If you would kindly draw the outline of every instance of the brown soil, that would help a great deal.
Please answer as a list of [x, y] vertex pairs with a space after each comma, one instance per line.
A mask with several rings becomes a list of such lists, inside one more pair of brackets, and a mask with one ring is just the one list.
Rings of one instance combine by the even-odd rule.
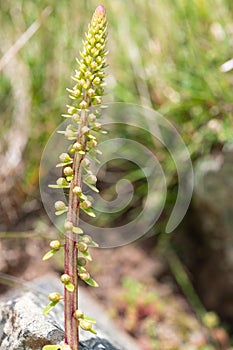
[[[204, 326], [197, 318], [194, 312], [190, 307], [185, 298], [181, 293], [168, 269], [164, 259], [156, 252], [151, 253], [141, 243], [135, 243], [130, 245], [113, 249], [92, 249], [93, 262], [89, 264], [89, 270], [100, 286], [99, 288], [92, 288], [85, 285], [91, 293], [123, 329], [135, 338], [143, 350], [211, 350], [215, 349], [224, 350], [229, 349], [229, 338], [225, 330], [217, 324], [209, 324], [209, 328]], [[43, 239], [36, 238], [12, 239], [0, 239], [0, 268], [1, 272], [17, 277], [21, 280], [28, 281], [52, 271], [62, 272], [62, 261], [57, 258], [44, 262], [40, 259], [49, 248], [48, 237], [56, 238], [55, 232], [42, 222], [36, 230], [42, 232]], [[0, 292], [6, 291], [5, 280], [4, 284], [0, 284]], [[209, 319], [213, 318], [213, 314], [208, 314]]]

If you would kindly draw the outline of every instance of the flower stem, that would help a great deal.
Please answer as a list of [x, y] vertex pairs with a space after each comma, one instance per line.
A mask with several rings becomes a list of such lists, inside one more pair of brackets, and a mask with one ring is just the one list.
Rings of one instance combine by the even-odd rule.
[[[65, 248], [65, 274], [67, 274], [71, 277], [71, 281], [74, 286], [74, 291], [70, 292], [64, 286], [64, 297], [65, 305], [64, 309], [65, 329], [65, 343], [69, 344], [72, 350], [78, 350], [79, 346], [78, 344], [79, 338], [77, 320], [73, 315], [78, 308], [78, 279], [77, 268], [78, 250], [76, 246], [78, 241], [77, 234], [71, 231], [66, 231]], [[75, 186], [82, 188], [82, 172], [81, 163], [85, 155], [81, 155], [76, 152], [74, 156], [73, 167], [74, 176], [70, 186], [69, 203], [67, 216], [67, 220], [71, 222], [74, 227], [78, 227], [79, 219], [79, 210], [80, 198], [72, 192]], [[81, 116], [77, 141], [82, 145], [82, 149], [85, 150], [87, 141], [85, 135], [82, 135], [82, 128], [88, 125], [88, 115], [87, 111], [82, 111]]]
[[[88, 167], [90, 163], [89, 159], [85, 159], [86, 155], [93, 150], [94, 154], [99, 154], [95, 148], [98, 144], [96, 140], [95, 133], [101, 132], [101, 124], [95, 120], [100, 116], [99, 109], [102, 105], [102, 97], [104, 93], [104, 69], [106, 66], [105, 57], [107, 54], [106, 48], [107, 34], [107, 25], [106, 12], [103, 5], [98, 5], [94, 13], [92, 19], [88, 27], [88, 31], [85, 35], [84, 47], [82, 52], [80, 52], [81, 60], [77, 59], [79, 70], [76, 70], [73, 79], [76, 83], [72, 90], [67, 88], [73, 101], [72, 106], [67, 105], [67, 114], [62, 114], [66, 118], [71, 118], [73, 124], [68, 125], [65, 130], [59, 130], [68, 140], [76, 140], [69, 148], [67, 153], [60, 153], [58, 167], [63, 167], [63, 176], [58, 178], [56, 183], [48, 186], [52, 188], [69, 188], [69, 197], [68, 206], [62, 201], [56, 201], [54, 205], [56, 210], [55, 215], [61, 215], [67, 212], [66, 220], [64, 224], [65, 232], [65, 241], [64, 245], [60, 241], [56, 240], [50, 242], [50, 251], [44, 255], [43, 260], [48, 260], [64, 246], [64, 273], [61, 277], [61, 281], [64, 285], [64, 299], [58, 292], [50, 293], [49, 298], [50, 302], [44, 309], [43, 314], [46, 315], [59, 301], [64, 300], [64, 312], [65, 342], [64, 346], [72, 350], [79, 350], [79, 338], [78, 327], [95, 334], [97, 333], [92, 327], [92, 323], [89, 318], [78, 308], [78, 276], [88, 284], [94, 287], [98, 287], [98, 284], [93, 279], [84, 267], [91, 256], [87, 250], [89, 246], [98, 246], [89, 235], [82, 235], [83, 231], [79, 227], [79, 215], [80, 209], [92, 217], [95, 217], [91, 202], [86, 195], [82, 193], [82, 184], [83, 182], [96, 192], [99, 192], [95, 186], [97, 179]], [[83, 169], [85, 174], [82, 179], [82, 173]], [[81, 257], [77, 256], [80, 251]]]

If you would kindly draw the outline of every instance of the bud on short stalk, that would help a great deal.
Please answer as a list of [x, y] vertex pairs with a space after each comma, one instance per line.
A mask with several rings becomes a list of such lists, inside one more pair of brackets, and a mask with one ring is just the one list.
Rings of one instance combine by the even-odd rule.
[[74, 194], [78, 195], [78, 196], [82, 194], [82, 190], [80, 186], [75, 186], [72, 191]]
[[87, 244], [87, 245], [91, 243], [92, 243], [92, 239], [91, 236], [87, 235], [85, 235], [81, 237], [81, 241]]
[[59, 201], [55, 202], [55, 206], [54, 204], [56, 210], [60, 211], [58, 210], [64, 210], [66, 207], [65, 203], [61, 201]]
[[60, 278], [62, 283], [66, 284], [70, 282], [71, 281], [71, 277], [67, 274], [63, 274]]
[[50, 301], [55, 302], [59, 302], [61, 299], [60, 293], [56, 292], [52, 292], [54, 293], [50, 293], [48, 297]]
[[60, 241], [56, 240], [54, 240], [50, 242], [50, 248], [53, 250], [59, 250], [61, 248], [61, 244]]
[[79, 275], [82, 280], [86, 281], [90, 279], [90, 274], [87, 272], [81, 272]]
[[65, 230], [70, 231], [73, 229], [73, 225], [71, 221], [66, 221], [64, 224], [64, 226]]
[[75, 310], [74, 315], [73, 313], [74, 318], [78, 319], [77, 320], [84, 317], [84, 312], [80, 310], [76, 309], [78, 310]]
[[88, 263], [87, 262], [85, 258], [81, 257], [79, 257], [78, 260], [78, 265], [83, 267], [84, 266]]
[[73, 169], [70, 167], [65, 167], [64, 170], [64, 174], [67, 176], [73, 175]]
[[86, 243], [82, 242], [78, 242], [80, 243], [77, 243], [76, 248], [77, 246], [78, 250], [83, 251], [85, 251], [83, 252], [87, 251], [88, 247]]

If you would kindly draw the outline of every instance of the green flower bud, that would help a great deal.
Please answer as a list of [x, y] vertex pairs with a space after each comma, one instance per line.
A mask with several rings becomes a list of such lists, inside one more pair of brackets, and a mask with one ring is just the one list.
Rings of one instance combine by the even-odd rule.
[[73, 225], [72, 222], [68, 221], [65, 221], [64, 226], [65, 230], [70, 231], [73, 229]]
[[75, 78], [78, 80], [81, 79], [82, 75], [82, 72], [76, 70], [75, 74]]
[[99, 54], [99, 50], [97, 50], [94, 46], [91, 50], [91, 54], [95, 57]]
[[95, 94], [95, 90], [91, 88], [87, 91], [87, 93], [89, 97], [93, 97]]
[[82, 194], [82, 190], [80, 186], [75, 186], [72, 191], [74, 194], [78, 195], [78, 196]]
[[90, 140], [88, 144], [89, 147], [91, 148], [95, 148], [97, 145], [98, 144], [96, 140]]
[[64, 170], [64, 174], [67, 176], [73, 175], [73, 169], [70, 167], [65, 167]]
[[81, 272], [79, 275], [82, 280], [86, 281], [90, 279], [90, 274], [87, 272]]
[[79, 142], [75, 142], [72, 147], [75, 151], [79, 151], [82, 150], [82, 146]]
[[102, 87], [98, 87], [96, 90], [96, 94], [100, 96], [102, 96], [104, 92], [104, 88]]
[[89, 120], [90, 122], [94, 122], [96, 119], [96, 115], [92, 113], [91, 113], [88, 118], [89, 118]]
[[78, 249], [79, 250], [82, 252], [83, 250], [84, 252], [87, 251], [88, 247], [86, 243], [82, 242], [80, 242], [76, 244], [76, 246]]
[[62, 153], [59, 157], [60, 161], [63, 162], [67, 162], [71, 160], [70, 156], [66, 153]]
[[79, 122], [80, 120], [80, 114], [79, 116], [76, 112], [74, 115], [73, 113], [72, 120], [75, 122]]
[[49, 294], [48, 297], [50, 301], [55, 302], [59, 302], [61, 299], [60, 293], [56, 292], [53, 292]]
[[67, 186], [68, 184], [68, 183], [65, 178], [61, 177], [62, 178], [58, 178], [56, 182], [57, 185], [62, 186]]
[[83, 62], [80, 66], [80, 70], [85, 71], [86, 67], [86, 66]]
[[84, 200], [80, 205], [81, 208], [84, 209], [89, 209], [91, 207], [92, 203], [88, 200]]
[[81, 130], [83, 135], [85, 135], [89, 133], [90, 129], [86, 126], [84, 126], [84, 128], [83, 126]]
[[96, 63], [95, 61], [91, 63], [91, 67], [92, 69], [96, 69], [98, 66], [97, 61]]
[[96, 184], [97, 180], [97, 177], [95, 175], [91, 174], [89, 174], [85, 179], [88, 183], [92, 184]]
[[81, 109], [86, 109], [88, 107], [88, 103], [84, 100], [80, 102], [82, 103], [79, 104], [79, 106]]
[[81, 320], [79, 324], [82, 329], [86, 331], [88, 331], [92, 329], [92, 323], [84, 320]]
[[85, 167], [89, 167], [90, 166], [90, 162], [89, 159], [85, 158], [82, 160], [82, 166]]
[[71, 106], [71, 107], [68, 108], [68, 113], [72, 115], [76, 112], [76, 108]]
[[60, 279], [62, 283], [66, 284], [70, 282], [71, 281], [71, 277], [67, 274], [62, 274], [64, 275], [61, 275]]
[[93, 126], [95, 130], [100, 130], [102, 126], [101, 123], [97, 122], [96, 123], [95, 122]]
[[208, 327], [209, 328], [214, 328], [218, 326], [219, 324], [219, 319], [216, 313], [211, 311], [210, 312], [206, 312], [204, 316], [203, 317], [203, 321], [204, 325]]
[[79, 319], [84, 317], [84, 312], [80, 310], [76, 309], [73, 315], [74, 318]]
[[64, 132], [66, 133], [64, 134], [66, 138], [69, 138], [67, 139], [74, 137], [75, 135], [74, 131], [68, 129]]
[[79, 97], [81, 95], [81, 91], [79, 89], [75, 89], [77, 90], [74, 90], [72, 94], [73, 94], [74, 97]]
[[99, 57], [96, 57], [96, 61], [99, 65], [103, 60], [104, 59], [100, 56], [97, 56]]
[[85, 83], [85, 80], [84, 79], [80, 79], [78, 83], [81, 89], [84, 85]]
[[[92, 77], [92, 73], [89, 71], [88, 70], [85, 74], [85, 76], [88, 80], [89, 79]], [[91, 61], [91, 58], [90, 59]]]
[[91, 85], [91, 82], [89, 81], [87, 81], [83, 86], [83, 87], [86, 91]]
[[66, 206], [64, 202], [60, 201], [56, 201], [54, 205], [55, 209], [59, 211], [59, 210], [63, 210], [66, 209]]
[[54, 240], [50, 242], [50, 248], [53, 250], [59, 250], [61, 246], [61, 244], [59, 240]]
[[93, 81], [94, 85], [99, 85], [101, 83], [101, 79], [98, 77], [96, 77]]
[[91, 236], [87, 235], [84, 235], [80, 237], [82, 242], [87, 243], [85, 244], [89, 244], [93, 241], [92, 240]]
[[96, 95], [94, 102], [94, 104], [101, 104], [102, 100], [101, 97], [97, 96]]
[[78, 265], [81, 266], [85, 266], [87, 264], [87, 260], [85, 258], [81, 257], [79, 257], [78, 260]]

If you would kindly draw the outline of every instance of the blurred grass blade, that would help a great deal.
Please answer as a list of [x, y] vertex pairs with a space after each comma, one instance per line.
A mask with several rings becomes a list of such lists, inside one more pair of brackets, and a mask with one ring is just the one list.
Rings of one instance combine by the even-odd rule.
[[0, 72], [4, 67], [17, 53], [29, 40], [37, 31], [38, 30], [45, 19], [47, 17], [51, 14], [52, 10], [52, 8], [50, 7], [46, 7], [42, 12], [40, 18], [35, 21], [19, 38], [10, 48], [3, 56], [0, 60]]

